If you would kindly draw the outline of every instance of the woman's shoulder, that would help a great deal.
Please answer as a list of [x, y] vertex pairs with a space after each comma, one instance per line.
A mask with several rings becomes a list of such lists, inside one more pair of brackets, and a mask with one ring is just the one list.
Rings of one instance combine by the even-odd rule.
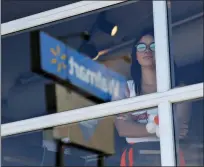
[[129, 80], [128, 79], [127, 84], [128, 89], [129, 97], [135, 97], [136, 96], [135, 85], [134, 81], [133, 80]]
[[134, 84], [134, 81], [132, 80], [127, 80], [127, 84]]

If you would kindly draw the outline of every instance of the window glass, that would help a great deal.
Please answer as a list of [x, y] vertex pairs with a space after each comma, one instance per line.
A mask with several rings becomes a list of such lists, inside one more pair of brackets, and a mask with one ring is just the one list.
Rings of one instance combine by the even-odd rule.
[[[174, 121], [175, 127], [176, 146], [177, 154], [177, 164], [179, 164], [182, 166], [202, 166], [204, 165], [203, 152], [203, 126], [204, 128], [203, 119], [204, 117], [203, 112], [204, 108], [203, 107], [203, 98], [201, 99], [196, 99], [194, 100], [181, 102], [173, 104]], [[181, 115], [185, 115], [182, 119]]]
[[37, 30], [3, 38], [2, 43], [2, 123], [12, 122], [63, 111], [85, 107], [89, 106], [141, 95], [156, 92], [156, 74], [154, 45], [152, 5], [152, 1], [131, 1], [119, 5], [115, 5], [103, 10], [96, 11], [61, 21]]
[[2, 141], [2, 166], [19, 166], [21, 165], [32, 166], [97, 166], [99, 163], [105, 166], [161, 166], [159, 135], [157, 108], [154, 107], [137, 111], [120, 114], [116, 116], [110, 116], [81, 122], [72, 124], [58, 126], [53, 128], [45, 129], [41, 131], [15, 135], [3, 138]]
[[60, 0], [56, 2], [57, 1], [49, 0], [41, 0], [40, 2], [38, 1], [23, 1], [19, 0], [11, 1], [3, 0], [1, 3], [1, 23], [3, 23], [18, 19], [42, 12], [46, 11], [60, 7], [73, 3], [79, 2], [78, 0], [74, 0], [64, 1]]
[[172, 83], [172, 87], [175, 87], [200, 83], [204, 81], [203, 76], [204, 69], [203, 62], [204, 57], [203, 48], [203, 20], [204, 16], [203, 11], [203, 1], [168, 1], [168, 11], [170, 38], [170, 49], [171, 65]]

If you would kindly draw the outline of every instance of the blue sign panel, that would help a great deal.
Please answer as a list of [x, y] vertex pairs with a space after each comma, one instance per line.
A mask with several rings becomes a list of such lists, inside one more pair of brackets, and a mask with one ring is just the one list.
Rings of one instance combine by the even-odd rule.
[[43, 32], [40, 32], [40, 56], [41, 68], [45, 71], [58, 77], [69, 82], [74, 85], [99, 98], [103, 100], [108, 101], [112, 99], [120, 99], [124, 98], [126, 83], [126, 79], [121, 75], [115, 72], [110, 70], [103, 65], [96, 62], [66, 45], [62, 42], [54, 38]]

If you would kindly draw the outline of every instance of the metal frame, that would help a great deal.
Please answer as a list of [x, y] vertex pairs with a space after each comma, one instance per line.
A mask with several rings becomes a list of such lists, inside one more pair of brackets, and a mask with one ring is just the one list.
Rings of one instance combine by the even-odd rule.
[[[174, 89], [161, 93], [156, 93], [135, 97], [123, 100], [93, 106], [89, 107], [72, 110], [65, 112], [58, 113], [45, 116], [37, 117], [25, 120], [4, 124], [1, 127], [1, 136], [3, 137], [16, 134], [21, 133], [47, 128], [64, 124], [67, 124], [86, 120], [91, 119], [103, 117], [136, 110], [158, 106], [161, 103], [167, 101], [171, 103], [174, 103], [203, 97], [203, 83], [198, 84]], [[161, 118], [162, 120], [167, 119], [165, 118]], [[167, 109], [163, 110], [164, 111]]]
[[[156, 49], [156, 67], [157, 87], [157, 91], [159, 92], [163, 92], [168, 91], [171, 87], [170, 63], [169, 56], [169, 39], [170, 41], [168, 30], [167, 4], [166, 1], [153, 1], [153, 7], [154, 25]], [[161, 160], [162, 166], [176, 166], [174, 144], [175, 146], [173, 128], [173, 115], [170, 102], [168, 101], [164, 101], [158, 104], [158, 112], [160, 119], [159, 130], [161, 135], [160, 136], [160, 142]]]
[[[1, 133], [2, 137], [46, 128], [80, 121], [113, 115], [146, 108], [158, 106], [160, 118], [160, 136], [161, 156], [162, 166], [176, 166], [175, 155], [174, 145], [175, 147], [173, 132], [172, 109], [171, 104], [174, 103], [203, 97], [203, 83], [178, 88], [170, 89], [170, 69], [168, 36], [167, 13], [166, 1], [153, 1], [153, 8], [155, 32], [156, 50], [157, 81], [158, 91], [157, 93], [150, 94], [127, 99], [94, 106], [69, 111], [45, 116], [38, 117], [1, 125]], [[5, 35], [37, 26], [80, 14], [99, 9], [123, 2], [124, 1], [82, 1], [45, 12], [6, 23], [2, 24], [1, 35]]]
[[19, 19], [5, 23], [1, 24], [1, 35], [5, 35], [24, 30], [34, 27], [39, 26], [44, 24], [49, 23], [63, 19], [73, 16], [79, 15], [84, 13], [99, 9], [113, 5], [119, 4], [120, 3], [125, 1], [127, 0], [122, 0], [120, 1], [83, 1], [71, 4], [61, 7], [37, 14]]

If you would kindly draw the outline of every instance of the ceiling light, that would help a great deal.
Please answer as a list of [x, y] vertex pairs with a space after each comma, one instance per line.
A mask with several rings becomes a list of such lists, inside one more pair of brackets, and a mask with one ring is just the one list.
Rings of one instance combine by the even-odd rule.
[[107, 20], [107, 16], [106, 13], [102, 12], [104, 13], [99, 14], [98, 18], [97, 19], [96, 23], [94, 27], [96, 28], [96, 27], [102, 31], [110, 35], [111, 36], [115, 36], [117, 34], [118, 30], [118, 25], [115, 24]]
[[114, 26], [111, 33], [111, 36], [115, 36], [118, 30], [118, 26]]
[[98, 26], [100, 30], [112, 36], [115, 36], [117, 34], [118, 30], [118, 26], [109, 22], [105, 20], [100, 20], [99, 26]]

